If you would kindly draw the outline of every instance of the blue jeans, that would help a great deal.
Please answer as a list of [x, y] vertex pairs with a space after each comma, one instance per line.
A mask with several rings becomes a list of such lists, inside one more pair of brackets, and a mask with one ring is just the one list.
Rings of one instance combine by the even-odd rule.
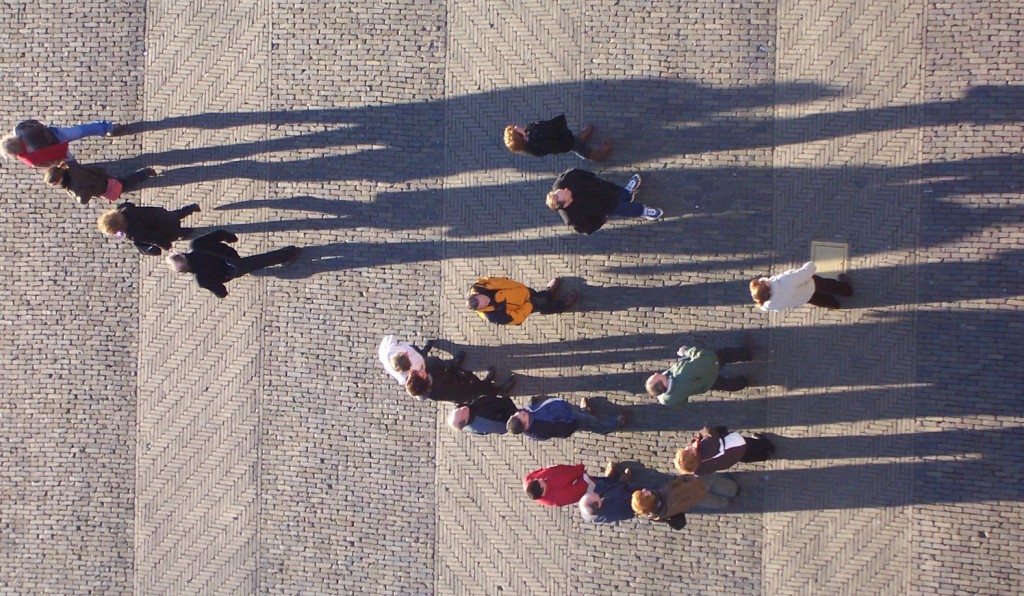
[[581, 409], [573, 405], [574, 414], [579, 427], [577, 429], [604, 435], [609, 434], [618, 429], [618, 418], [613, 418], [603, 421]]
[[75, 126], [67, 127], [49, 127], [59, 142], [71, 142], [89, 136], [103, 136], [113, 130], [113, 123], [106, 121], [99, 121], [91, 123]]
[[645, 206], [640, 203], [630, 202], [631, 196], [630, 192], [623, 188], [618, 203], [613, 211], [611, 212], [610, 217], [619, 218], [638, 218], [642, 216], [644, 212]]

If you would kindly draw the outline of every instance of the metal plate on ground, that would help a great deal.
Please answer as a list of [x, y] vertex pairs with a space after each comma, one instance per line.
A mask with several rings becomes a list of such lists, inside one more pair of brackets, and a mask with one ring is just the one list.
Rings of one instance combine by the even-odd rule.
[[816, 274], [826, 278], [837, 279], [838, 275], [848, 271], [848, 244], [831, 242], [811, 241], [811, 259], [815, 264], [817, 270]]

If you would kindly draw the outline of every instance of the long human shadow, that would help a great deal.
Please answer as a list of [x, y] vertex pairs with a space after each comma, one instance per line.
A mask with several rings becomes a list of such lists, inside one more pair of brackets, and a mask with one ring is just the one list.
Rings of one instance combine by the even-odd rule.
[[[998, 225], [1012, 225], [1024, 217], [1024, 206], [1015, 204], [967, 204], [945, 200], [951, 196], [1005, 194], [1024, 188], [1024, 154], [964, 159], [956, 162], [890, 167], [872, 165], [813, 169], [730, 168], [666, 169], [647, 175], [639, 198], [666, 209], [667, 220], [656, 222], [614, 220], [590, 237], [572, 233], [541, 201], [549, 180], [464, 188], [379, 193], [372, 202], [305, 197], [243, 201], [217, 207], [223, 211], [265, 207], [313, 216], [237, 226], [236, 231], [284, 231], [345, 229], [358, 226], [400, 230], [446, 225], [446, 237], [456, 239], [515, 231], [535, 226], [548, 226], [566, 241], [577, 243], [581, 254], [616, 254], [663, 255], [670, 253], [716, 256], [716, 260], [695, 265], [690, 259], [641, 261], [623, 271], [652, 275], [697, 270], [760, 266], [768, 273], [769, 257], [754, 257], [763, 247], [746, 247], [747, 256], [732, 261], [722, 258], [714, 248], [726, 242], [740, 247], [738, 239], [754, 232], [759, 221], [770, 213], [769, 191], [773, 177], [810, 177], [827, 180], [840, 175], [857, 195], [832, 198], [865, 209], [893, 207], [895, 218], [917, 217], [947, 220], [957, 225], [924, 224], [920, 234], [881, 235], [855, 246], [855, 255], [952, 242]], [[358, 258], [375, 253], [358, 250], [349, 254], [341, 243], [310, 248], [318, 263], [307, 270], [309, 275], [331, 270], [402, 263], [397, 256], [410, 255], [409, 264], [434, 251], [422, 245], [406, 250], [398, 243], [391, 257], [382, 261]], [[545, 240], [517, 240], [518, 248], [507, 241], [446, 241], [444, 254], [451, 258], [472, 258], [504, 253], [529, 255], [531, 247], [553, 246]], [[448, 192], [452, 207], [466, 212], [444, 223], [440, 206]], [[921, 213], [915, 212], [910, 196], [921, 196]], [[495, 250], [488, 254], [482, 246], [493, 246]], [[611, 271], [619, 271], [622, 265], [610, 265]]]
[[[174, 128], [219, 129], [263, 124], [278, 130], [287, 125], [334, 127], [271, 140], [240, 143], [214, 148], [183, 149], [147, 154], [141, 159], [151, 165], [172, 166], [212, 160], [233, 161], [238, 165], [218, 164], [167, 171], [164, 184], [178, 184], [222, 179], [246, 171], [260, 172], [267, 180], [312, 180], [369, 179], [392, 182], [462, 172], [484, 167], [506, 151], [500, 145], [500, 129], [510, 121], [526, 122], [549, 114], [508, 113], [511, 105], [521, 112], [531, 105], [554, 105], [581, 92], [580, 81], [509, 88], [441, 100], [354, 108], [208, 113], [126, 124], [127, 135]], [[693, 82], [658, 79], [602, 79], [582, 82], [583, 99], [609, 114], [607, 130], [619, 136], [625, 150], [614, 153], [615, 163], [643, 162], [674, 155], [768, 147], [821, 140], [860, 133], [960, 123], [990, 124], [1024, 120], [1024, 86], [987, 86], [971, 88], [962, 99], [913, 105], [854, 110], [784, 119], [765, 117], [728, 117], [730, 111], [804, 103], [838, 95], [835, 90], [806, 82], [722, 88], [706, 87]], [[495, 141], [472, 146], [472, 157], [455, 164], [439, 159], [441, 135], [424, 135], [422, 130], [443, 130], [445, 113], [483, 115], [472, 128], [459, 131]], [[354, 147], [347, 155], [306, 160], [248, 163], [255, 155], [309, 148], [323, 149], [331, 147]], [[534, 171], [548, 171], [542, 160], [516, 160], [517, 166]], [[627, 143], [631, 137], [652, 141]]]
[[961, 455], [973, 456], [969, 449], [965, 450], [964, 445], [996, 444], [1009, 445], [1021, 438], [1022, 428], [992, 428], [988, 429], [969, 429], [873, 435], [810, 437], [785, 437], [771, 436], [776, 448], [773, 460], [790, 460], [866, 458], [905, 458], [911, 455], [918, 457]]
[[[748, 470], [732, 472], [731, 476], [746, 492], [733, 501], [725, 514], [893, 507], [927, 504], [1021, 502], [1024, 498], [1024, 484], [1018, 480], [1024, 469], [1019, 459], [1004, 450], [975, 452], [971, 446], [965, 446], [956, 453], [965, 454], [963, 458], [932, 461], [913, 461], [913, 453], [904, 454], [911, 461], [843, 465], [820, 468], [755, 471]], [[1024, 436], [1024, 429], [1016, 428], [993, 437], [1007, 445], [1019, 445]], [[969, 457], [976, 452], [981, 457]]]

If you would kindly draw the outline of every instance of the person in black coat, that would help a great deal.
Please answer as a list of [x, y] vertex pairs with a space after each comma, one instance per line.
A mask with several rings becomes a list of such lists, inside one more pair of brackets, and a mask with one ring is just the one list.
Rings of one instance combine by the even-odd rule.
[[137, 206], [130, 202], [125, 202], [113, 210], [108, 211], [99, 217], [97, 225], [102, 234], [130, 239], [141, 253], [152, 256], [159, 256], [162, 250], [170, 250], [172, 244], [175, 240], [187, 238], [192, 228], [182, 228], [181, 220], [190, 215], [200, 211], [199, 205], [193, 204], [171, 211], [155, 206]]
[[530, 123], [525, 129], [516, 125], [510, 125], [505, 128], [504, 139], [506, 147], [512, 152], [539, 157], [573, 151], [580, 158], [600, 162], [606, 159], [611, 149], [611, 141], [606, 139], [598, 149], [593, 150], [587, 143], [595, 128], [589, 124], [576, 136], [569, 130], [564, 114], [550, 120]]
[[483, 395], [497, 396], [509, 394], [516, 382], [514, 374], [503, 384], [499, 385], [494, 383], [494, 369], [490, 368], [485, 378], [481, 379], [471, 372], [460, 367], [466, 354], [460, 353], [451, 361], [445, 362], [435, 357], [427, 357], [425, 363], [425, 370], [411, 371], [406, 382], [406, 389], [409, 394], [419, 400], [447, 401], [462, 405], [470, 402]]
[[577, 169], [571, 169], [562, 173], [556, 180], [546, 198], [546, 204], [549, 208], [558, 212], [564, 222], [578, 233], [591, 234], [601, 228], [610, 217], [621, 218], [642, 218], [648, 220], [658, 220], [664, 215], [661, 209], [647, 207], [640, 203], [633, 202], [642, 180], [639, 174], [634, 174], [624, 188], [597, 177], [593, 172]]
[[191, 241], [189, 253], [169, 253], [166, 258], [170, 268], [178, 273], [192, 272], [199, 286], [210, 291], [220, 298], [226, 297], [228, 293], [224, 283], [257, 270], [273, 266], [291, 264], [298, 256], [301, 250], [293, 245], [265, 253], [243, 258], [231, 247], [224, 243], [237, 243], [238, 236], [224, 230], [217, 230]]
[[456, 407], [450, 414], [448, 418], [448, 424], [454, 429], [482, 435], [487, 434], [505, 434], [507, 430], [507, 420], [518, 412], [518, 408], [510, 398], [505, 396], [482, 395], [470, 403]]

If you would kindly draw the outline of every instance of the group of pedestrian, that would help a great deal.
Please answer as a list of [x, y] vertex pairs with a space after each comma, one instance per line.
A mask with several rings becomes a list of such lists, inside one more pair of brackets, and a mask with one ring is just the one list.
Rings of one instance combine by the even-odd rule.
[[[685, 526], [685, 514], [693, 508], [724, 508], [739, 491], [737, 483], [719, 473], [739, 463], [761, 462], [770, 458], [776, 449], [770, 439], [760, 434], [744, 435], [722, 426], [705, 426], [675, 454], [673, 462], [679, 474], [656, 486], [634, 481], [634, 471], [617, 462], [609, 463], [602, 477], [591, 477], [582, 465], [558, 465], [533, 471], [523, 478], [523, 488], [529, 497], [546, 507], [577, 504], [585, 522], [612, 523], [639, 516], [678, 528]], [[626, 411], [598, 417], [589, 398], [583, 398], [578, 406], [556, 396], [534, 396], [526, 406], [517, 406], [510, 395], [516, 377], [495, 385], [493, 365], [483, 379], [462, 367], [466, 352], [460, 352], [448, 361], [429, 356], [434, 340], [421, 349], [388, 336], [380, 344], [379, 357], [385, 368], [413, 397], [454, 403], [446, 421], [453, 429], [479, 435], [522, 435], [535, 440], [566, 438], [581, 430], [604, 435], [620, 430], [630, 421]], [[593, 234], [612, 218], [662, 219], [664, 212], [635, 201], [642, 180], [638, 172], [622, 187], [581, 169], [569, 169], [558, 176], [544, 203], [577, 233]], [[683, 408], [693, 395], [712, 390], [738, 392], [751, 385], [746, 375], [721, 375], [722, 367], [755, 358], [750, 344], [719, 349], [685, 346], [678, 348], [674, 365], [650, 375], [645, 384], [646, 392], [664, 406]], [[572, 308], [581, 298], [575, 290], [560, 296], [560, 279], [552, 279], [542, 291], [503, 276], [488, 276], [473, 282], [466, 297], [467, 307], [490, 324], [521, 326], [532, 313], [557, 314]], [[830, 308], [840, 307], [836, 296], [852, 296], [852, 288], [844, 275], [837, 281], [817, 276], [813, 262], [803, 267], [750, 282], [751, 297], [762, 311], [778, 311], [807, 303]], [[570, 132], [564, 114], [550, 120], [532, 123], [525, 128], [510, 124], [504, 131], [505, 146], [512, 152], [535, 156], [572, 152], [582, 159], [605, 161], [612, 148], [608, 139], [597, 150], [587, 144], [595, 129], [588, 124], [578, 136]]]
[[[603, 477], [590, 477], [582, 464], [553, 466], [532, 472], [523, 479], [524, 492], [544, 506], [561, 506], [578, 502], [582, 517], [588, 522], [609, 523], [640, 516], [682, 528], [686, 512], [695, 507], [722, 508], [738, 493], [736, 482], [717, 474], [738, 463], [765, 461], [775, 451], [770, 439], [758, 434], [746, 436], [718, 426], [704, 428], [676, 453], [674, 464], [680, 474], [657, 487], [634, 482], [633, 470], [616, 463], [608, 464]], [[520, 408], [512, 399], [516, 375], [498, 384], [493, 365], [482, 378], [463, 367], [466, 354], [460, 351], [447, 360], [431, 355], [433, 340], [419, 348], [388, 335], [380, 342], [379, 357], [386, 371], [415, 399], [449, 402], [454, 405], [446, 421], [454, 429], [480, 435], [522, 435], [535, 440], [566, 438], [581, 430], [606, 435], [624, 428], [630, 420], [625, 411], [597, 416], [588, 397], [576, 405], [555, 396], [537, 396]], [[170, 211], [160, 206], [141, 206], [126, 201], [99, 216], [97, 225], [102, 234], [130, 240], [143, 255], [165, 256], [171, 270], [193, 274], [199, 286], [222, 298], [228, 294], [225, 284], [255, 270], [294, 262], [301, 250], [292, 246], [244, 258], [230, 246], [239, 237], [221, 228], [192, 239], [187, 252], [173, 252], [173, 242], [193, 237], [194, 229], [182, 226], [183, 219], [201, 210], [196, 203]], [[98, 167], [79, 164], [70, 152], [69, 143], [88, 137], [116, 137], [125, 131], [107, 120], [63, 128], [26, 119], [1, 141], [3, 156], [45, 170], [44, 179], [49, 185], [64, 189], [82, 205], [98, 197], [115, 203], [124, 193], [138, 190], [158, 172], [146, 167], [119, 179]], [[569, 169], [558, 176], [544, 202], [575, 232], [594, 234], [611, 218], [662, 219], [664, 212], [635, 201], [643, 179], [638, 172], [622, 187], [581, 169]], [[678, 348], [676, 362], [665, 371], [652, 374], [645, 383], [647, 392], [663, 406], [684, 407], [693, 395], [711, 390], [735, 392], [750, 386], [747, 376], [722, 376], [721, 366], [753, 360], [753, 349], [748, 345], [715, 350], [685, 346]], [[558, 277], [538, 291], [510, 278], [492, 275], [473, 282], [466, 297], [467, 307], [490, 324], [521, 325], [533, 313], [549, 315], [569, 311], [581, 298], [576, 290], [561, 296]], [[850, 297], [854, 291], [845, 275], [834, 281], [817, 275], [813, 262], [772, 277], [754, 279], [749, 283], [751, 297], [762, 311], [778, 311], [808, 303], [828, 308], [839, 308], [837, 297]], [[505, 129], [504, 140], [509, 151], [536, 156], [570, 152], [596, 162], [606, 160], [613, 144], [607, 139], [595, 150], [588, 143], [595, 129], [591, 124], [574, 136], [563, 116]]]
[[[237, 242], [237, 236], [225, 230], [217, 229], [191, 240], [188, 252], [172, 252], [173, 242], [190, 238], [195, 231], [180, 222], [201, 209], [196, 203], [172, 211], [158, 206], [140, 206], [126, 200], [115, 208], [101, 214], [97, 221], [99, 231], [108, 236], [127, 239], [143, 254], [153, 256], [165, 254], [169, 269], [181, 273], [192, 273], [199, 286], [222, 298], [228, 294], [225, 283], [259, 269], [294, 262], [301, 250], [292, 246], [244, 258], [228, 244]], [[6, 159], [16, 159], [33, 168], [44, 169], [44, 181], [52, 187], [63, 189], [81, 205], [100, 197], [114, 204], [123, 194], [142, 189], [146, 181], [159, 175], [153, 168], [146, 167], [119, 178], [96, 166], [80, 164], [70, 151], [70, 143], [88, 137], [116, 137], [124, 134], [125, 128], [104, 120], [70, 127], [48, 126], [36, 120], [24, 120], [0, 141], [0, 151]]]

